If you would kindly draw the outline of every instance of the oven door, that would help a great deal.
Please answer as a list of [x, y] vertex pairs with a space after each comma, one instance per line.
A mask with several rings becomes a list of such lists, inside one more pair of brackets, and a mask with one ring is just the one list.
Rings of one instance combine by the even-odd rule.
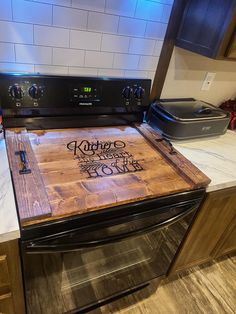
[[153, 209], [144, 213], [106, 221], [95, 226], [89, 226], [65, 233], [29, 242], [23, 244], [23, 259], [26, 300], [28, 313], [42, 313], [46, 314], [73, 313], [92, 305], [118, 295], [143, 284], [155, 278], [166, 275], [172, 261], [200, 202], [188, 202], [181, 205]]

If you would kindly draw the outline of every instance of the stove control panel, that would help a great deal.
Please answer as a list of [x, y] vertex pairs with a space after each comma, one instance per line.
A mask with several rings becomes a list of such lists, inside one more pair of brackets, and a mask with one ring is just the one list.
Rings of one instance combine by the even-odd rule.
[[[18, 78], [17, 80], [11, 81], [8, 87], [8, 102], [10, 102], [13, 106], [18, 107], [24, 107], [24, 106], [29, 104], [33, 107], [38, 107], [39, 105], [39, 100], [43, 97], [45, 88], [44, 86], [32, 83], [31, 82], [30, 80], [22, 80], [18, 82]], [[1, 95], [4, 95], [4, 89], [0, 95], [1, 98]]]
[[137, 105], [141, 105], [140, 106], [144, 103], [143, 102], [145, 95], [145, 90], [142, 86], [138, 84], [134, 84], [133, 86], [127, 86], [123, 89], [122, 94], [122, 95], [125, 100], [126, 105], [130, 105], [130, 104], [133, 99], [136, 101]]
[[96, 102], [100, 101], [101, 94], [99, 86], [98, 86], [95, 84], [86, 85], [82, 84], [78, 84], [77, 86], [71, 87], [70, 92], [70, 100], [73, 102], [75, 102], [81, 105], [93, 105], [94, 102]]
[[58, 116], [84, 114], [89, 115], [99, 114], [99, 115], [141, 112], [146, 110], [149, 103], [149, 97], [151, 82], [149, 79], [133, 79], [111, 78], [105, 77], [101, 78], [97, 78], [62, 76], [28, 75], [0, 74], [0, 106], [5, 116], [20, 116]]

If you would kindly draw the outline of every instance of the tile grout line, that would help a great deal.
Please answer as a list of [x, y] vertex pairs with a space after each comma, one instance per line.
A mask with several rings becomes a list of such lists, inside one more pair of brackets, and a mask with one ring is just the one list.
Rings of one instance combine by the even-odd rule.
[[54, 5], [52, 5], [52, 12], [51, 23], [53, 24], [51, 24], [53, 28], [54, 26]]
[[[132, 36], [134, 38], [147, 39], [160, 40], [160, 41], [164, 39], [164, 35], [163, 38], [157, 37], [146, 37], [146, 35], [139, 35], [123, 34], [116, 32], [117, 33], [100, 31], [91, 30], [83, 28], [68, 28], [61, 26], [51, 26], [47, 24], [41, 25], [43, 24], [40, 24], [20, 22], [11, 21], [3, 20], [0, 19], [0, 22], [14, 23], [18, 24], [27, 25], [33, 25], [36, 27], [47, 27], [56, 29], [60, 30], [60, 29], [77, 31], [82, 32], [87, 32], [97, 34], [101, 34], [101, 33], [109, 35], [118, 36], [128, 37]], [[151, 21], [146, 21], [147, 23]], [[157, 23], [162, 24], [164, 23], [159, 23], [159, 22]], [[164, 24], [166, 24], [165, 22]]]
[[[151, 54], [144, 53], [126, 52], [117, 52], [105, 50], [100, 50], [81, 48], [82, 49], [68, 47], [58, 46], [51, 46], [39, 44], [26, 44], [9, 42], [3, 41], [5, 42], [0, 41], [0, 43], [13, 44], [23, 46], [39, 47], [44, 48], [51, 48], [64, 49], [69, 51], [72, 50], [81, 51], [96, 52], [102, 52], [110, 54], [114, 53], [119, 54], [136, 56], [155, 57], [160, 57], [158, 56], [154, 56]], [[127, 37], [130, 39], [132, 39], [132, 37]]]
[[[33, 65], [40, 66], [48, 66], [59, 67], [64, 68], [68, 66], [66, 65], [62, 65], [56, 64], [54, 65], [46, 63], [37, 63], [17, 62], [13, 62], [7, 61], [9, 62], [1, 62], [0, 60], [0, 64], [21, 64], [35, 66]], [[101, 69], [104, 69], [109, 70], [107, 69], [114, 70], [124, 71], [139, 72], [148, 72], [148, 70], [129, 69], [126, 67], [117, 68], [105, 67], [101, 67]], [[82, 68], [95, 69], [99, 69], [99, 67], [87, 66], [77, 66], [69, 65], [69, 67], [75, 68], [79, 68], [84, 69]], [[156, 72], [154, 71], [149, 71], [152, 72]]]
[[33, 35], [32, 33], [33, 37], [33, 45], [35, 45], [35, 31], [34, 24], [32, 25], [33, 27], [32, 26], [33, 30]]
[[137, 9], [138, 4], [138, 0], [136, 0], [136, 4], [134, 12], [134, 17], [135, 17]]
[[54, 48], [52, 48], [51, 55], [51, 65], [55, 65], [53, 64], [54, 60], [53, 62], [54, 58]]
[[83, 63], [83, 67], [85, 67], [86, 57], [86, 50], [84, 50]]
[[[160, 19], [150, 19], [138, 18], [134, 16], [130, 16], [118, 14], [113, 14], [105, 12], [88, 10], [89, 9], [78, 9], [78, 10], [82, 11], [86, 11], [91, 13], [95, 13], [112, 16], [114, 17], [118, 17], [130, 19], [140, 21], [144, 21], [157, 23], [164, 24], [168, 24], [168, 21], [164, 22]], [[3, 21], [13, 22], [23, 24], [32, 24], [31, 22], [23, 21], [10, 20], [6, 20], [4, 19]], [[52, 27], [51, 24], [45, 24], [35, 23], [35, 25], [45, 26]], [[52, 6], [56, 7], [59, 5], [54, 5]], [[63, 8], [65, 7], [62, 6], [58, 6]], [[72, 7], [71, 9], [76, 9]], [[65, 8], [70, 8], [71, 7], [67, 7]], [[48, 5], [49, 7], [49, 4]]]
[[15, 44], [13, 45], [14, 49], [14, 56], [15, 62], [13, 63], [16, 63], [16, 49]]
[[14, 21], [13, 14], [13, 0], [11, 0], [11, 11], [12, 21]]

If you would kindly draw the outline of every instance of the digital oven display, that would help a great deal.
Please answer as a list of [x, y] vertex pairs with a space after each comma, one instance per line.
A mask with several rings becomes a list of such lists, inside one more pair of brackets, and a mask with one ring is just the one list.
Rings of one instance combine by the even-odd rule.
[[81, 88], [81, 91], [84, 93], [89, 93], [93, 92], [93, 91], [92, 87], [86, 86], [85, 86]]

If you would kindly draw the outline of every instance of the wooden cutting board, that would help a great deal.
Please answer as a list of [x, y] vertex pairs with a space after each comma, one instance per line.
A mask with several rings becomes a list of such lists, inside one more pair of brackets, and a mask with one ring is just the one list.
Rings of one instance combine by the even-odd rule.
[[[174, 151], [146, 124], [132, 126], [61, 129], [28, 131], [24, 129], [6, 129], [6, 141], [10, 165], [12, 171], [20, 219], [23, 225], [58, 219], [67, 216], [75, 215], [145, 199], [163, 196], [206, 186], [211, 181], [205, 175], [178, 152]], [[20, 158], [16, 151], [26, 151], [27, 166], [32, 172], [27, 174], [20, 174], [19, 170], [23, 167]]]

